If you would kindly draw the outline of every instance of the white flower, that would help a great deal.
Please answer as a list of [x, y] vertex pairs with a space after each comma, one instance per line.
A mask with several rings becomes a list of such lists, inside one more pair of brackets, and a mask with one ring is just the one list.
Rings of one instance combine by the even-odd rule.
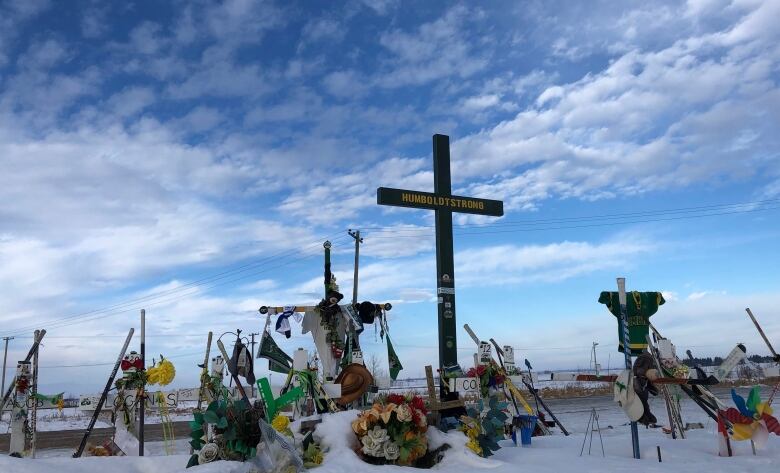
[[397, 418], [400, 422], [409, 422], [412, 418], [412, 414], [411, 410], [408, 405], [402, 404], [396, 408], [396, 412]]
[[391, 441], [388, 441], [383, 444], [383, 452], [386, 459], [391, 461], [399, 458], [400, 454], [400, 447], [396, 443]]
[[380, 457], [382, 456], [382, 444], [374, 441], [368, 434], [361, 438], [362, 445], [361, 451], [366, 454], [371, 456]]
[[219, 452], [219, 447], [214, 443], [206, 443], [201, 449], [198, 454], [198, 462], [200, 465], [214, 461], [217, 457]]
[[372, 439], [374, 443], [380, 445], [389, 439], [389, 436], [387, 430], [382, 428], [378, 426], [374, 426], [372, 430], [368, 431], [366, 435]]

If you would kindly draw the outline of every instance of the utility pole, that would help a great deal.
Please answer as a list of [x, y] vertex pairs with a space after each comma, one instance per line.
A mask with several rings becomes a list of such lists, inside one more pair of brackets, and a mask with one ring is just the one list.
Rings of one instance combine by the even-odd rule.
[[358, 279], [359, 265], [359, 251], [360, 243], [364, 242], [360, 235], [360, 230], [353, 231], [350, 229], [348, 229], [348, 233], [355, 241], [355, 261], [354, 265], [353, 288], [353, 294], [352, 301], [353, 305], [357, 304]]
[[[139, 456], [144, 456], [144, 441], [145, 407], [145, 401], [146, 397], [145, 386], [143, 386], [140, 391], [141, 394], [139, 402], [140, 409], [139, 416], [139, 429], [138, 433], [139, 447]], [[145, 360], [145, 309], [141, 309], [141, 329], [140, 350], [140, 354], [142, 362], [142, 370], [145, 370], [146, 365]]]
[[6, 369], [7, 357], [8, 345], [8, 341], [14, 339], [14, 337], [2, 337], [5, 342], [4, 357], [2, 373], [2, 388], [0, 389], [0, 393], [5, 393], [5, 387]]
[[597, 362], [596, 355], [596, 346], [600, 345], [599, 344], [598, 342], [593, 342], [592, 349], [592, 356], [595, 375], [598, 376], [599, 374], [599, 366]]
[[[255, 358], [255, 337], [256, 335], [260, 335], [260, 333], [250, 333], [251, 339], [250, 346], [251, 344], [251, 355], [250, 359], [254, 360]], [[252, 393], [251, 394], [253, 398], [255, 395], [255, 385], [250, 385], [251, 389]], [[252, 365], [253, 369], [254, 367], [254, 362]]]

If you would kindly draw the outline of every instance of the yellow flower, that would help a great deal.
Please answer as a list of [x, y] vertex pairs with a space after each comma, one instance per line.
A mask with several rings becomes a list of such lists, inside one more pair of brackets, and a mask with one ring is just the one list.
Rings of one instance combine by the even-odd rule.
[[158, 384], [161, 386], [169, 385], [173, 380], [175, 376], [175, 367], [169, 360], [163, 359], [160, 363], [147, 369], [147, 384]]
[[289, 428], [290, 421], [288, 417], [284, 415], [280, 414], [273, 419], [272, 424], [273, 428], [277, 431], [282, 433], [286, 432]]
[[386, 425], [389, 422], [392, 414], [397, 406], [393, 403], [388, 403], [390, 404], [385, 405], [381, 411], [380, 416], [380, 417]]

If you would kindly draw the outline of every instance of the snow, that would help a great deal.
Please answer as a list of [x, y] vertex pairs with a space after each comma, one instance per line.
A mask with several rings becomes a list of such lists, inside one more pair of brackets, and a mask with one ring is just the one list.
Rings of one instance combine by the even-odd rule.
[[[607, 396], [547, 401], [551, 408], [573, 435], [566, 437], [559, 434], [546, 437], [534, 437], [530, 448], [515, 447], [511, 441], [502, 441], [503, 448], [487, 459], [480, 458], [465, 448], [466, 436], [456, 431], [445, 433], [429, 429], [429, 441], [431, 448], [447, 442], [452, 447], [445, 452], [442, 462], [432, 469], [452, 473], [515, 473], [521, 470], [543, 472], [640, 472], [689, 473], [693, 470], [710, 473], [774, 471], [780, 462], [780, 438], [773, 435], [765, 448], [753, 457], [749, 442], [731, 442], [736, 456], [729, 458], [718, 457], [718, 444], [715, 424], [689, 400], [683, 400], [683, 416], [685, 422], [701, 422], [706, 428], [687, 432], [688, 439], [673, 440], [658, 429], [639, 429], [642, 460], [633, 460], [630, 433], [625, 416]], [[0, 473], [29, 473], [104, 473], [108, 471], [119, 473], [168, 473], [184, 471], [188, 460], [186, 439], [176, 439], [176, 455], [164, 456], [162, 442], [147, 443], [147, 454], [161, 456], [70, 459], [71, 451], [63, 451], [62, 456], [36, 459], [18, 459], [0, 456]], [[357, 442], [350, 426], [357, 410], [324, 416], [315, 433], [315, 439], [327, 449], [323, 465], [316, 469], [316, 473], [354, 473], [363, 472], [384, 473], [416, 471], [405, 467], [368, 465], [352, 451]], [[216, 462], [188, 469], [188, 473], [247, 473], [250, 465], [230, 462]], [[598, 412], [605, 453], [602, 458], [599, 434], [594, 433], [589, 456], [587, 443], [584, 454], [580, 457], [588, 419], [593, 407]], [[653, 411], [661, 423], [666, 420], [666, 412], [661, 397], [652, 399]], [[663, 463], [658, 463], [656, 447], [661, 449]], [[47, 457], [55, 451], [43, 451], [38, 455]], [[724, 389], [719, 395], [724, 399], [728, 393]]]

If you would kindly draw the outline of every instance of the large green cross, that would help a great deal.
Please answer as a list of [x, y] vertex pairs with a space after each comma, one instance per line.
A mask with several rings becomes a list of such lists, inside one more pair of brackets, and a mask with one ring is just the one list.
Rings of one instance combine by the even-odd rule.
[[451, 195], [451, 184], [449, 136], [436, 134], [433, 138], [434, 193], [379, 187], [377, 191], [377, 204], [384, 205], [430, 209], [435, 210], [438, 313], [439, 347], [439, 363], [441, 368], [451, 367], [457, 364], [457, 356], [454, 267], [452, 221], [452, 212], [468, 213], [495, 216], [503, 216], [503, 201], [456, 196]]

